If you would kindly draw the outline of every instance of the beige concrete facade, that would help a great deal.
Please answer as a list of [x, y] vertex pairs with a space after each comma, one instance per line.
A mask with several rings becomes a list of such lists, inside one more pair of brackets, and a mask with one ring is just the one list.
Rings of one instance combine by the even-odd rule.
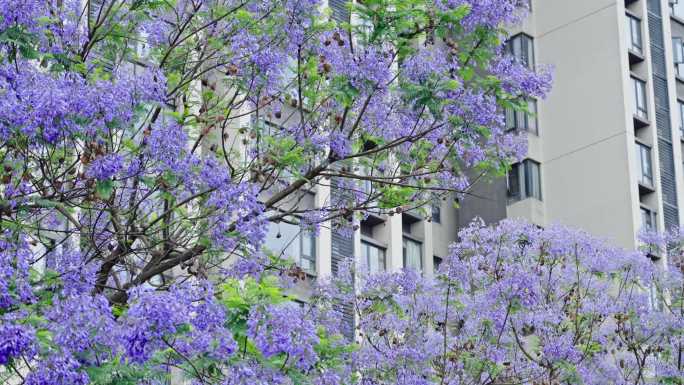
[[[654, 211], [657, 229], [662, 232], [666, 227], [664, 216], [663, 183], [670, 181], [676, 190], [675, 204], [682, 201], [682, 155], [679, 122], [681, 118], [677, 103], [678, 94], [684, 96], [684, 84], [675, 76], [672, 37], [684, 36], [684, 21], [670, 16], [669, 0], [533, 0], [530, 17], [510, 34], [524, 33], [533, 39], [536, 65], [551, 65], [554, 69], [554, 86], [546, 100], [538, 102], [538, 135], [528, 132], [529, 158], [540, 163], [541, 179], [541, 199], [531, 198], [507, 202], [507, 216], [526, 218], [541, 226], [559, 223], [582, 228], [617, 245], [630, 248], [638, 246], [637, 237], [643, 226], [641, 207]], [[655, 43], [658, 56], [663, 54], [666, 71], [663, 75], [669, 89], [667, 100], [657, 99], [653, 64], [661, 59], [652, 52]], [[641, 172], [637, 142], [650, 149], [652, 187], [640, 186]], [[645, 82], [647, 119], [635, 119], [635, 94], [633, 77]], [[628, 14], [638, 20], [642, 48], [639, 54], [630, 54], [631, 31], [627, 21]], [[672, 171], [662, 172], [666, 164], [662, 151], [668, 151], [670, 145], [672, 152]], [[664, 132], [667, 124], [655, 112], [665, 112], [668, 107], [671, 133]], [[649, 34], [661, 28], [663, 44], [657, 44]], [[676, 211], [666, 224], [679, 223], [680, 213]], [[653, 24], [658, 8], [662, 16], [662, 26]]]

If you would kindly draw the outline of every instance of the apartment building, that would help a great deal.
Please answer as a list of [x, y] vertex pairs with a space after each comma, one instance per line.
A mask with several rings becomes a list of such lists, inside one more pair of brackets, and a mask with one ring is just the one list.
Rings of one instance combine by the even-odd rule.
[[[449, 245], [456, 240], [459, 225], [457, 211], [453, 199], [445, 199], [423, 209], [406, 211], [389, 215], [370, 214], [363, 220], [355, 219], [352, 233], [335, 231], [330, 223], [323, 223], [318, 234], [303, 230], [298, 225], [283, 223], [271, 223], [264, 246], [275, 253], [291, 257], [307, 274], [311, 281], [321, 277], [338, 275], [338, 268], [343, 261], [354, 258], [358, 266], [371, 272], [388, 271], [396, 271], [408, 267], [421, 272], [426, 276], [432, 276], [435, 269], [447, 254]], [[321, 183], [306, 191], [299, 192], [305, 195], [293, 198], [298, 205], [312, 208], [325, 206], [336, 200], [346, 190], [335, 188], [336, 182], [334, 176], [328, 185]], [[346, 0], [328, 0], [328, 6], [331, 12], [331, 17], [339, 22], [358, 22], [351, 13]], [[374, 187], [368, 183], [359, 183], [358, 189], [368, 192]], [[244, 125], [254, 124], [245, 117]], [[306, 295], [306, 287], [303, 287], [302, 294]], [[360, 168], [355, 172], [364, 173]], [[278, 121], [268, 122], [277, 125]]]
[[661, 231], [678, 227], [680, 223], [684, 184], [682, 149], [684, 130], [684, 0], [532, 0], [530, 17], [512, 32], [508, 45], [510, 54], [528, 66], [549, 65], [554, 66], [554, 87], [546, 100], [529, 100], [529, 111], [536, 112], [537, 120], [507, 111], [507, 128], [526, 132], [529, 147], [528, 158], [513, 167], [506, 180], [497, 180], [475, 187], [474, 194], [466, 198], [459, 213], [459, 223], [463, 224], [481, 212], [497, 214], [486, 219], [492, 223], [504, 216], [525, 218], [541, 226], [558, 223], [579, 227], [623, 247], [632, 248], [639, 246], [638, 235], [643, 229]]

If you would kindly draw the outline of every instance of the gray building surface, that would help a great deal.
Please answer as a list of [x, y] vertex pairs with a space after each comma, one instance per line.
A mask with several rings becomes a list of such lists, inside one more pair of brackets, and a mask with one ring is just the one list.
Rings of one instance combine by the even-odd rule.
[[[507, 128], [526, 133], [529, 150], [527, 158], [514, 166], [505, 178], [478, 180], [469, 192], [455, 204], [450, 198], [429, 209], [427, 216], [409, 212], [380, 216], [372, 215], [360, 222], [352, 237], [343, 237], [324, 225], [319, 235], [298, 244], [310, 246], [311, 271], [315, 277], [334, 276], [342, 259], [352, 257], [374, 271], [395, 271], [405, 267], [421, 270], [425, 276], [433, 276], [435, 268], [448, 253], [448, 246], [457, 239], [458, 230], [479, 217], [487, 223], [495, 223], [504, 218], [523, 218], [543, 227], [556, 223], [581, 228], [618, 246], [629, 248], [639, 247], [638, 234], [644, 230], [664, 231], [680, 226], [684, 187], [682, 152], [684, 117], [684, 0], [531, 0], [531, 13], [522, 24], [511, 29], [507, 47], [509, 53], [531, 68], [547, 65], [554, 68], [554, 88], [545, 100], [528, 100], [528, 108], [536, 117], [506, 110]], [[312, 204], [327, 202], [336, 193], [334, 183], [330, 187], [318, 186], [312, 193]], [[341, 2], [329, 1], [333, 18], [350, 21], [349, 10]]]
[[[532, 0], [530, 15], [524, 23], [511, 31], [508, 51], [529, 66], [548, 65], [554, 67], [554, 87], [546, 100], [530, 101], [530, 110], [538, 112], [536, 122], [507, 112], [507, 126], [513, 130], [526, 131], [529, 145], [528, 159], [513, 168], [504, 182], [498, 180], [478, 189], [485, 198], [470, 197], [462, 203], [459, 224], [481, 214], [493, 223], [492, 213], [503, 214], [490, 202], [505, 199], [506, 217], [527, 219], [541, 226], [558, 223], [582, 228], [619, 246], [631, 248], [639, 247], [638, 234], [644, 230], [665, 231], [680, 226], [683, 182], [682, 154], [684, 111], [684, 0]], [[505, 196], [498, 189], [504, 184]]]

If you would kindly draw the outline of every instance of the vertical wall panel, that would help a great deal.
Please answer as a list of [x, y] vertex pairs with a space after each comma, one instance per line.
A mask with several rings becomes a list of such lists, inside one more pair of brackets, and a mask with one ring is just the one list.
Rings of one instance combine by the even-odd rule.
[[[348, 236], [341, 234], [333, 229], [332, 234], [331, 270], [334, 277], [338, 276], [344, 261], [354, 257], [354, 240]], [[343, 303], [340, 305], [343, 321], [343, 332], [346, 337], [351, 340], [354, 338], [354, 308], [352, 303]], [[332, 178], [331, 183], [331, 197], [333, 202], [339, 201], [346, 192], [338, 187], [337, 178]]]
[[648, 0], [648, 19], [650, 38], [651, 57], [653, 70], [653, 82], [655, 110], [655, 122], [657, 130], [661, 188], [664, 205], [662, 212], [666, 230], [679, 226], [677, 195], [674, 170], [674, 162], [670, 115], [669, 94], [666, 71], [665, 45], [661, 4], [659, 0]]

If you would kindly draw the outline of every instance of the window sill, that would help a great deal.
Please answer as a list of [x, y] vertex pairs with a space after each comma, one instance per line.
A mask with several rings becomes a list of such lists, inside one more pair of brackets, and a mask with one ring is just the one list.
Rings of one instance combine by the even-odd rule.
[[507, 204], [510, 205], [520, 202], [528, 201], [529, 200], [533, 200], [539, 202], [543, 202], [543, 200], [535, 197], [515, 198], [513, 198], [509, 197], [508, 200]]
[[671, 13], [670, 14], [670, 19], [674, 21], [683, 26], [684, 26], [684, 16], [678, 16]]
[[411, 210], [403, 211], [404, 218], [408, 221], [407, 222], [411, 224], [416, 223], [422, 220], [422, 216], [416, 212], [416, 208]]
[[365, 235], [361, 235], [361, 241], [372, 245], [378, 248], [380, 248], [386, 250], [387, 248], [387, 244], [379, 241], [371, 237]]
[[403, 237], [404, 237], [415, 242], [421, 243], [422, 246], [424, 240], [421, 238], [409, 233], [403, 232]]
[[641, 53], [632, 49], [633, 48], [629, 48], [628, 51], [629, 61], [630, 65], [633, 65], [644, 61], [645, 60], [645, 56]]
[[650, 121], [635, 114], [633, 116], [633, 120], [634, 126], [636, 129], [643, 128], [648, 126], [651, 124]]
[[650, 185], [640, 182], [638, 183], [639, 191], [640, 195], [643, 195], [653, 193], [655, 192], [655, 188], [652, 184]]
[[368, 216], [363, 222], [371, 226], [375, 226], [385, 222], [385, 218], [380, 214], [368, 211], [368, 213], [367, 211]]
[[538, 130], [534, 130], [527, 128], [509, 128], [511, 129], [506, 129], [506, 133], [512, 133], [517, 134], [526, 133], [529, 135], [539, 137]]

